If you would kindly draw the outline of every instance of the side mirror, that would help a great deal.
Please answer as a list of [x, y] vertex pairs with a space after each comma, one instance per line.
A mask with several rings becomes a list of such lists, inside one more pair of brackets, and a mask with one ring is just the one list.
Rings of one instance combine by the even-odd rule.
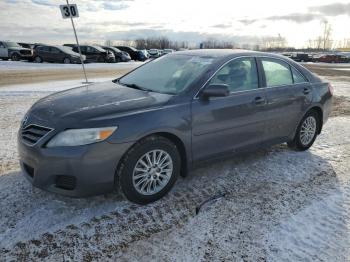
[[200, 94], [200, 98], [205, 99], [207, 99], [211, 97], [224, 97], [229, 95], [229, 89], [228, 85], [224, 84], [213, 84], [204, 88], [204, 89]]

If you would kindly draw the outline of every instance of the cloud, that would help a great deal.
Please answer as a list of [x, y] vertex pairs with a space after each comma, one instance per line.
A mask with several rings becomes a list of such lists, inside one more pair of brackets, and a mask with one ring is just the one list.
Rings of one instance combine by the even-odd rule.
[[214, 28], [223, 29], [231, 28], [232, 26], [232, 24], [217, 24], [210, 27]]
[[121, 10], [126, 9], [130, 6], [129, 5], [122, 3], [105, 2], [103, 4], [103, 8], [106, 10]]
[[274, 21], [282, 20], [289, 21], [297, 23], [304, 23], [319, 19], [320, 20], [322, 20], [324, 17], [322, 15], [309, 13], [292, 13], [292, 14], [273, 16], [271, 16], [264, 19]]
[[258, 19], [241, 19], [237, 21], [245, 25], [249, 25], [254, 23], [258, 21]]
[[51, 2], [53, 1], [47, 0], [31, 0], [31, 2], [38, 5], [47, 6], [56, 6], [58, 5]]
[[324, 16], [322, 14], [308, 13], [292, 13], [290, 14], [282, 15], [278, 15], [266, 17], [259, 19], [242, 19], [236, 20], [239, 22], [245, 25], [250, 25], [259, 21], [287, 21], [297, 23], [299, 24], [304, 23], [310, 22], [316, 20], [324, 20]]
[[341, 3], [335, 3], [333, 4], [329, 4], [327, 5], [310, 7], [309, 10], [310, 11], [312, 12], [315, 11], [327, 16], [331, 16], [346, 15], [350, 16], [350, 3], [345, 4]]

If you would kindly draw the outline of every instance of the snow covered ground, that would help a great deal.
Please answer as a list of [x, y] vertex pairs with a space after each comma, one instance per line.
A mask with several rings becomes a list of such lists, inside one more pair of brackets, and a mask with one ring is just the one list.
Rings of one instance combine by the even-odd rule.
[[[282, 145], [207, 164], [195, 170], [186, 179], [180, 178], [169, 195], [157, 202], [146, 206], [139, 206], [126, 201], [117, 193], [83, 199], [72, 199], [32, 188], [22, 175], [17, 162], [16, 133], [23, 115], [33, 102], [47, 94], [80, 85], [79, 80], [3, 87], [0, 91], [0, 261], [16, 260], [55, 261], [130, 261], [293, 261], [350, 261], [350, 115], [330, 118], [312, 149], [306, 152], [295, 152]], [[336, 95], [349, 96], [349, 83], [333, 81]], [[195, 211], [199, 204], [214, 196], [218, 198], [203, 205], [197, 216]], [[110, 79], [94, 79], [100, 81]]]

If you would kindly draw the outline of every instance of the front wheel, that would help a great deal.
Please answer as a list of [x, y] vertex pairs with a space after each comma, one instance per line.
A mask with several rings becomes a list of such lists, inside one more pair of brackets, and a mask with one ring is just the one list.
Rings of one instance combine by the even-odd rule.
[[117, 173], [122, 191], [127, 199], [138, 204], [145, 204], [156, 201], [168, 193], [173, 186], [180, 172], [181, 160], [176, 146], [169, 140], [163, 137], [155, 136], [151, 136], [139, 142], [127, 152], [123, 159], [117, 172]]
[[42, 63], [43, 61], [41, 57], [39, 56], [37, 56], [34, 58], [34, 62], [37, 63]]
[[311, 110], [304, 116], [302, 120], [297, 129], [297, 131], [293, 140], [287, 143], [289, 147], [302, 151], [306, 150], [311, 147], [315, 140], [318, 134], [318, 130], [320, 130], [320, 121], [319, 116], [316, 111], [312, 110]]
[[20, 60], [20, 56], [16, 53], [13, 53], [11, 56], [11, 60], [14, 61], [19, 61]]

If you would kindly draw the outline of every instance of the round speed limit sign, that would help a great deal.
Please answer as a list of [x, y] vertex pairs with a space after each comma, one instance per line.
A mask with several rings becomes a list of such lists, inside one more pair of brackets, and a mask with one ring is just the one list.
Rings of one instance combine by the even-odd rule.
[[64, 19], [71, 18], [79, 17], [78, 9], [76, 4], [70, 4], [68, 5], [60, 5], [60, 8], [62, 16]]

